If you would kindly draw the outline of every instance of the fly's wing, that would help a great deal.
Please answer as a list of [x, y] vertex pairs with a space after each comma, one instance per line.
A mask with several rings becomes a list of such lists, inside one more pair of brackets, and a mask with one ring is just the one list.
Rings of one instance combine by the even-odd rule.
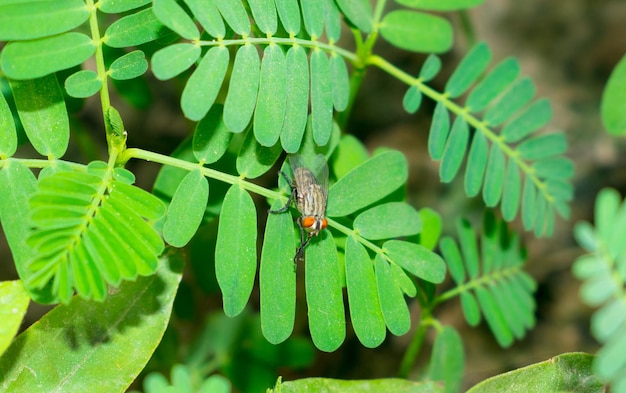
[[290, 154], [289, 159], [290, 165], [294, 173], [297, 168], [304, 168], [309, 170], [315, 178], [323, 193], [325, 201], [327, 199], [328, 189], [328, 180], [329, 172], [326, 159], [325, 159], [324, 155], [320, 154], [310, 158], [297, 154]]

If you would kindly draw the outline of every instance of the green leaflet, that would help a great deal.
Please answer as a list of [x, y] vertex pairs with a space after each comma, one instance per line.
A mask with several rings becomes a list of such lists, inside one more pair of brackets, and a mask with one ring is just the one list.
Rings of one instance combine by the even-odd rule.
[[175, 0], [153, 0], [152, 10], [161, 23], [179, 35], [189, 40], [196, 40], [200, 38], [200, 34], [194, 22], [186, 13], [181, 6], [177, 4]]
[[163, 235], [165, 240], [174, 247], [183, 247], [189, 242], [198, 229], [202, 220], [206, 208], [209, 191], [209, 184], [207, 179], [201, 174], [200, 170], [192, 170], [183, 179], [176, 190], [173, 196], [167, 212], [163, 226]]
[[406, 111], [411, 114], [415, 113], [419, 108], [421, 104], [423, 96], [418, 87], [416, 86], [411, 86], [406, 92], [403, 98], [403, 106]]
[[96, 47], [89, 36], [74, 31], [53, 36], [29, 41], [16, 41], [8, 43], [4, 48], [0, 60], [0, 65], [7, 77], [14, 79], [34, 79], [81, 64], [94, 53]]
[[385, 261], [381, 254], [377, 254], [375, 258], [375, 266], [376, 282], [381, 309], [385, 322], [390, 332], [395, 335], [404, 335], [410, 328], [410, 314], [401, 288], [398, 282], [396, 281], [389, 263]]
[[341, 13], [340, 13], [336, 2], [332, 0], [322, 0], [322, 3], [324, 15], [325, 32], [329, 43], [334, 43], [338, 41], [340, 37], [342, 26], [343, 18]]
[[442, 238], [439, 245], [442, 255], [446, 262], [451, 276], [456, 284], [459, 285], [465, 281], [465, 269], [463, 265], [461, 254], [456, 242], [451, 237], [447, 236]]
[[321, 49], [316, 49], [311, 53], [310, 66], [310, 83], [311, 121], [314, 139], [317, 145], [324, 146], [328, 143], [332, 132], [333, 124], [333, 91], [330, 67], [327, 55]]
[[253, 19], [257, 27], [264, 33], [268, 35], [272, 35], [276, 33], [277, 27], [277, 18], [275, 5], [273, 0], [248, 0], [248, 4], [251, 10]]
[[509, 160], [503, 185], [502, 200], [502, 212], [503, 216], [506, 221], [511, 221], [516, 217], [522, 191], [522, 182], [519, 168], [516, 162], [512, 160]]
[[216, 162], [226, 153], [233, 135], [224, 123], [222, 114], [223, 108], [221, 105], [217, 104], [211, 108], [207, 114], [197, 125], [193, 137], [192, 147], [194, 156], [199, 162], [208, 164]]
[[260, 144], [267, 147], [274, 146], [279, 138], [285, 115], [286, 99], [286, 82], [285, 75], [287, 71], [285, 64], [285, 57], [280, 46], [273, 44], [269, 44], [265, 49], [260, 72], [259, 85], [259, 89], [254, 116], [254, 123], [253, 127], [255, 137]]
[[239, 133], [246, 129], [249, 123], [255, 108], [259, 83], [260, 65], [259, 57], [255, 46], [246, 44], [239, 48], [236, 55], [230, 79], [230, 83], [224, 105], [224, 123], [229, 130], [235, 133]]
[[570, 159], [563, 157], [558, 157], [554, 158], [550, 158], [536, 161], [532, 164], [532, 167], [538, 177], [545, 179], [570, 179], [574, 174], [574, 164]]
[[532, 228], [535, 221], [535, 207], [537, 199], [537, 192], [536, 187], [530, 177], [526, 177], [522, 193], [522, 221], [525, 229], [528, 230]]
[[448, 21], [440, 17], [428, 14], [404, 10], [397, 10], [387, 13], [381, 23], [380, 32], [383, 38], [396, 47], [410, 51], [428, 53], [443, 53], [450, 49], [452, 42], [452, 27]]
[[122, 48], [139, 45], [156, 40], [165, 36], [170, 32], [156, 17], [151, 8], [148, 8], [123, 17], [117, 20], [108, 27], [103, 38], [105, 45], [116, 48]]
[[626, 56], [622, 58], [613, 70], [604, 90], [601, 103], [601, 116], [603, 125], [610, 134], [617, 135], [623, 135], [626, 131], [626, 115], [623, 110], [624, 94], [626, 90]]
[[201, 50], [198, 46], [188, 43], [178, 43], [166, 47], [158, 51], [153, 55], [151, 60], [152, 64], [152, 70], [154, 74], [158, 79], [163, 80], [171, 79], [186, 70], [193, 65], [200, 56]]
[[213, 47], [203, 57], [196, 69], [188, 79], [182, 94], [181, 101], [181, 107], [186, 117], [193, 121], [197, 121], [203, 118], [212, 106], [219, 92], [228, 67], [229, 59], [229, 52], [227, 48], [223, 47]]
[[391, 202], [385, 204], [376, 206], [359, 214], [354, 221], [354, 229], [358, 230], [360, 235], [369, 240], [375, 240], [415, 235], [421, 231], [421, 223], [419, 213], [411, 206], [402, 202]]
[[470, 292], [462, 292], [460, 296], [462, 310], [465, 319], [468, 324], [473, 327], [477, 326], [481, 320], [481, 316], [480, 309], [476, 300], [475, 296]]
[[0, 5], [0, 41], [7, 41], [36, 39], [65, 32], [74, 28], [86, 21], [90, 13], [82, 0], [58, 0], [54, 2], [25, 2], [6, 2]]
[[292, 381], [278, 383], [276, 388], [270, 392], [274, 393], [320, 392], [337, 393], [361, 393], [366, 391], [385, 392], [433, 392], [438, 393], [443, 392], [439, 384], [432, 382], [419, 382], [396, 378], [391, 378], [360, 380], [344, 380], [325, 378], [305, 378]]
[[519, 144], [517, 150], [521, 157], [530, 160], [537, 160], [555, 156], [562, 154], [567, 150], [567, 142], [565, 136], [562, 132], [557, 132], [549, 134], [532, 137]]
[[[345, 216], [363, 208], [379, 200], [403, 185], [408, 176], [406, 159], [403, 154], [396, 151], [387, 151], [371, 158], [351, 171], [332, 186], [329, 191], [327, 210], [327, 215], [333, 217]], [[361, 190], [360, 198], [353, 198], [355, 190]]]
[[[149, 277], [142, 277], [133, 282], [126, 282], [102, 303], [76, 298], [70, 304], [56, 307], [16, 338], [0, 361], [0, 367], [6, 372], [0, 389], [7, 391], [30, 391], [34, 385], [45, 391], [63, 390], [72, 391], [82, 391], [86, 382], [104, 392], [124, 391], [140, 373], [158, 345], [169, 322], [172, 306], [181, 276], [183, 260], [177, 255], [168, 260], [162, 260], [156, 274]], [[104, 374], [102, 370], [110, 367], [113, 358], [119, 366]], [[29, 367], [34, 373], [22, 373], [23, 367]], [[130, 342], [133, 346], [133, 351], [127, 350]], [[59, 333], [63, 337], [71, 336], [71, 340], [60, 338]], [[56, 355], [64, 352], [62, 358]]]
[[465, 191], [468, 197], [474, 197], [480, 192], [487, 163], [489, 152], [489, 146], [486, 138], [483, 133], [477, 132], [473, 136], [468, 157], [464, 182]]
[[38, 79], [19, 81], [11, 81], [10, 83], [19, 116], [25, 131], [31, 143], [37, 152], [50, 158], [60, 158], [65, 154], [69, 141], [69, 120], [62, 92], [55, 75], [49, 75]]
[[491, 59], [491, 52], [486, 43], [482, 42], [473, 47], [468, 54], [464, 57], [451, 76], [446, 85], [444, 91], [452, 98], [458, 97], [466, 91], [482, 74], [488, 65]]
[[442, 182], [447, 183], [453, 180], [457, 173], [465, 156], [469, 137], [469, 128], [464, 118], [459, 116], [455, 119], [447, 141], [441, 161], [440, 170], [440, 177]]
[[282, 25], [287, 33], [294, 36], [299, 33], [300, 29], [300, 9], [297, 0], [276, 0], [275, 3], [278, 14], [281, 20]]
[[441, 234], [442, 230], [442, 220], [439, 214], [430, 208], [424, 208], [419, 211], [420, 219], [422, 223], [423, 230], [420, 234], [419, 240], [419, 244], [430, 250], [434, 249]]
[[342, 57], [333, 52], [330, 58], [330, 77], [332, 81], [333, 103], [335, 110], [340, 112], [346, 109], [349, 101], [350, 85], [348, 71], [345, 63]]
[[12, 113], [4, 95], [0, 94], [0, 129], [4, 131], [0, 133], [0, 157], [4, 158], [12, 156], [15, 152], [17, 148], [17, 136], [15, 124]]
[[236, 167], [238, 173], [245, 178], [252, 179], [259, 177], [268, 171], [278, 159], [282, 151], [281, 145], [277, 143], [273, 146], [269, 147], [261, 146], [254, 137], [252, 130], [248, 130], [237, 156]]
[[320, 7], [318, 2], [311, 2], [305, 1], [300, 3], [300, 5], [304, 23], [305, 28], [309, 35], [313, 38], [320, 38], [323, 32], [324, 19], [323, 18], [323, 7]]
[[450, 130], [450, 117], [448, 111], [441, 100], [436, 105], [429, 133], [428, 148], [429, 154], [434, 160], [438, 160], [442, 158]]
[[332, 169], [332, 171], [338, 179], [343, 177], [353, 169], [369, 159], [369, 154], [363, 143], [351, 134], [347, 134], [342, 136], [333, 155], [333, 160], [329, 163]]
[[82, 70], [73, 74], [65, 80], [64, 86], [68, 94], [73, 97], [82, 98], [90, 97], [98, 92], [102, 86], [102, 82], [98, 77], [97, 73], [91, 70]]
[[151, 0], [101, 0], [97, 3], [99, 4], [98, 10], [106, 13], [120, 13], [141, 7], [151, 2]]
[[519, 76], [520, 68], [518, 61], [514, 58], [510, 57], [501, 62], [483, 79], [482, 79], [470, 93], [467, 99], [466, 105], [472, 113], [478, 112], [482, 110], [495, 99], [500, 96], [509, 85], [513, 83], [515, 79]]
[[20, 327], [29, 304], [30, 299], [21, 282], [17, 280], [15, 281], [6, 281], [0, 282], [0, 314], [3, 319], [3, 328], [0, 335], [0, 357], [12, 342]]
[[355, 333], [364, 347], [374, 348], [380, 345], [386, 336], [385, 324], [378, 296], [376, 278], [371, 260], [364, 246], [353, 237], [349, 236], [346, 242], [346, 257], [345, 266], [346, 284], [348, 295], [350, 315]]
[[535, 88], [533, 82], [528, 78], [522, 78], [505, 92], [496, 102], [487, 109], [484, 119], [490, 126], [497, 126], [507, 120], [523, 107], [531, 100], [535, 93]]
[[437, 75], [441, 69], [442, 64], [440, 58], [436, 55], [430, 54], [426, 59], [422, 66], [420, 71], [419, 78], [425, 81], [429, 81], [433, 79]]
[[469, 278], [474, 279], [478, 277], [480, 271], [479, 262], [479, 255], [474, 232], [469, 222], [465, 219], [461, 219], [457, 223], [456, 227], [461, 247], [463, 258]]
[[396, 2], [405, 6], [414, 8], [431, 10], [442, 11], [451, 11], [465, 9], [474, 7], [484, 2], [484, 0], [396, 0]]
[[434, 283], [438, 283], [442, 282], [445, 276], [445, 265], [443, 260], [436, 254], [428, 250], [422, 246], [403, 241], [395, 240], [389, 240], [383, 244], [383, 248], [387, 256], [395, 263], [415, 276], [427, 281]]
[[337, 4], [342, 13], [346, 16], [351, 23], [364, 33], [369, 33], [372, 29], [372, 11], [370, 3], [368, 0], [337, 0]]
[[215, 256], [216, 277], [223, 295], [223, 306], [225, 314], [231, 317], [235, 316], [242, 312], [247, 302], [253, 287], [256, 270], [256, 246], [257, 234], [256, 211], [254, 204], [249, 194], [237, 185], [232, 185], [225, 196], [220, 217]]
[[[269, 214], [267, 221], [263, 245], [259, 275], [261, 326], [264, 337], [273, 344], [277, 344], [287, 339], [293, 330], [295, 318], [296, 292], [296, 271], [293, 260], [296, 248], [295, 237], [289, 235], [293, 233], [292, 215], [286, 214]], [[282, 207], [282, 201], [275, 201], [271, 208], [275, 210]]]
[[245, 10], [241, 0], [213, 0], [223, 18], [234, 32], [240, 35], [249, 35], [251, 26], [248, 15]]
[[442, 381], [445, 387], [444, 391], [449, 393], [460, 392], [462, 383], [465, 359], [462, 339], [456, 330], [450, 326], [445, 326], [438, 333], [433, 346], [433, 351], [428, 372], [428, 379], [435, 381]]
[[330, 231], [322, 231], [309, 245], [306, 250], [305, 277], [306, 298], [308, 310], [309, 328], [313, 342], [318, 349], [327, 352], [333, 351], [339, 347], [345, 338], [346, 331], [343, 300], [336, 247]]
[[145, 54], [140, 50], [136, 50], [126, 54], [116, 59], [109, 67], [109, 74], [112, 79], [123, 80], [132, 79], [144, 74], [148, 68], [148, 63], [145, 58]]
[[503, 127], [502, 134], [505, 141], [510, 143], [519, 141], [526, 137], [535, 131], [546, 125], [550, 120], [552, 116], [552, 110], [549, 101], [546, 99], [540, 99], [525, 109], [520, 115]]
[[281, 143], [285, 151], [289, 153], [296, 153], [300, 148], [301, 144], [307, 122], [309, 91], [309, 66], [306, 51], [300, 46], [293, 46], [288, 50], [285, 60], [285, 68], [291, 71], [287, 74], [286, 93], [286, 105], [285, 114], [280, 137]]
[[483, 312], [486, 321], [496, 340], [501, 347], [507, 347], [511, 345], [514, 339], [511, 331], [506, 322], [503, 311], [499, 308], [494, 295], [490, 290], [490, 288], [478, 287], [475, 291], [479, 306]]
[[195, 18], [206, 31], [207, 33], [216, 38], [223, 38], [226, 32], [223, 19], [218, 10], [214, 0], [184, 0], [186, 4], [192, 12]]
[[483, 196], [486, 206], [491, 207], [495, 206], [500, 200], [502, 193], [505, 173], [506, 159], [503, 152], [498, 146], [495, 145], [491, 147], [485, 175], [483, 191]]

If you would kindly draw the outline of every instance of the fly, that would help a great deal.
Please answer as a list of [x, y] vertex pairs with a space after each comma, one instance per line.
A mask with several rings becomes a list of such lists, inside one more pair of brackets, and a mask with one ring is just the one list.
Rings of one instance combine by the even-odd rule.
[[304, 258], [304, 250], [314, 236], [318, 235], [320, 231], [327, 227], [327, 221], [325, 215], [328, 191], [328, 169], [326, 161], [323, 155], [319, 154], [315, 157], [313, 164], [310, 169], [305, 166], [300, 155], [293, 155], [289, 154], [289, 160], [293, 175], [293, 180], [290, 180], [288, 176], [283, 172], [279, 172], [287, 181], [292, 189], [287, 204], [283, 207], [277, 210], [270, 210], [270, 213], [281, 213], [287, 211], [295, 199], [297, 209], [301, 215], [297, 220], [298, 225], [300, 229], [301, 243], [294, 257], [294, 263]]

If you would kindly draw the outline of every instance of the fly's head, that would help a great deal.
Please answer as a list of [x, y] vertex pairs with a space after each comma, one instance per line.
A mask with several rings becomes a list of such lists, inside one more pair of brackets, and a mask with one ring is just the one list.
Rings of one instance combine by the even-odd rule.
[[306, 231], [309, 237], [316, 236], [319, 232], [327, 227], [327, 220], [325, 217], [313, 216], [304, 216], [299, 219], [301, 227]]

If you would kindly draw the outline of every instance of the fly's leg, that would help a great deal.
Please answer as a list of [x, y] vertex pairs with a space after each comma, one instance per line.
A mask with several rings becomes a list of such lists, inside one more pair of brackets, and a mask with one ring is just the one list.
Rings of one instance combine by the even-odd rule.
[[270, 208], [267, 212], [275, 214], [282, 213], [288, 210], [290, 207], [292, 203], [295, 196], [294, 186], [292, 181], [289, 178], [283, 171], [279, 171], [279, 175], [282, 175], [288, 183], [292, 191], [287, 202], [283, 207], [276, 210], [272, 210]]
[[294, 257], [294, 263], [304, 260], [304, 250], [311, 240], [312, 236], [308, 235], [302, 225], [302, 219], [300, 216], [297, 221], [300, 231], [301, 239], [301, 243]]

